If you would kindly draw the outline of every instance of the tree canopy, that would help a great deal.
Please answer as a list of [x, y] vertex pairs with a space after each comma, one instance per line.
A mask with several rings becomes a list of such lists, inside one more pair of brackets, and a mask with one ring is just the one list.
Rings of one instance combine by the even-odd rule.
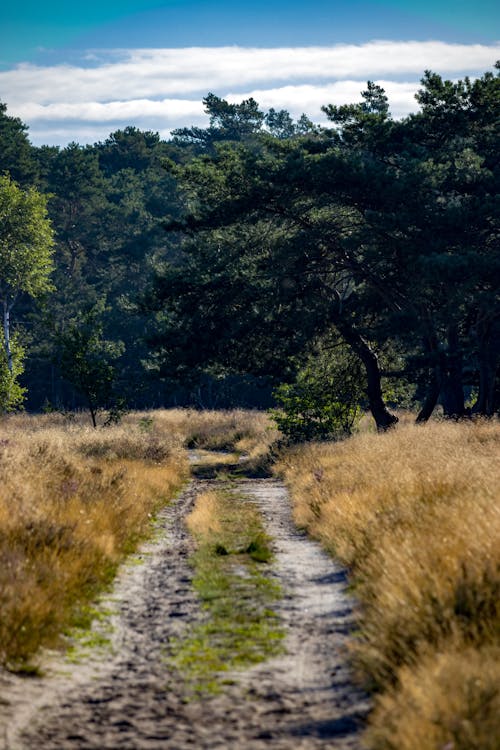
[[[14, 190], [12, 179], [21, 181], [23, 200], [45, 202], [54, 230], [54, 259], [47, 234], [46, 267], [20, 285], [21, 253], [16, 255], [17, 270], [2, 258], [0, 287], [9, 304], [22, 291], [16, 310], [29, 355], [22, 381], [28, 386], [28, 406], [38, 409], [44, 401], [58, 407], [83, 405], [82, 390], [64, 374], [61, 341], [84, 342], [79, 333], [92, 329], [83, 321], [82, 311], [99, 309], [92, 346], [94, 364], [101, 345], [118, 358], [112, 385], [134, 407], [190, 402], [201, 383], [208, 384], [213, 402], [234, 406], [253, 389], [251, 404], [268, 403], [270, 388], [287, 383], [282, 393], [329, 392], [331, 404], [350, 405], [339, 383], [344, 360], [357, 375], [356, 400], [370, 409], [380, 430], [397, 420], [392, 407], [412, 399], [420, 420], [427, 420], [438, 402], [448, 416], [497, 414], [500, 403], [498, 356], [500, 348], [500, 255], [498, 250], [500, 81], [498, 68], [473, 80], [447, 81], [435, 72], [426, 71], [417, 97], [421, 110], [399, 121], [391, 116], [389, 98], [380, 86], [369, 81], [358, 103], [323, 106], [328, 126], [316, 126], [303, 114], [296, 122], [286, 110], [264, 112], [253, 98], [235, 104], [209, 93], [204, 100], [209, 126], [177, 129], [166, 142], [156, 133], [127, 126], [92, 146], [31, 147], [25, 125], [0, 108], [0, 140], [5, 196]], [[22, 239], [31, 229], [12, 214], [12, 231], [2, 228], [5, 254], [9, 236], [20, 247], [33, 247]], [[35, 308], [28, 296], [41, 294], [53, 261], [51, 304]]]
[[46, 199], [33, 187], [25, 191], [18, 187], [8, 175], [0, 176], [0, 301], [3, 317], [3, 349], [0, 365], [0, 378], [3, 384], [0, 390], [0, 409], [3, 411], [20, 404], [23, 393], [17, 384], [17, 377], [23, 373], [23, 350], [17, 339], [13, 339], [11, 333], [11, 313], [20, 295], [25, 294], [32, 298], [36, 298], [51, 290], [50, 275], [53, 269], [53, 231], [47, 216]]
[[333, 127], [283, 140], [261, 135], [258, 143], [241, 140], [215, 145], [213, 154], [205, 154], [174, 170], [190, 200], [183, 219], [170, 225], [171, 230], [182, 230], [186, 236], [183, 260], [159, 274], [151, 294], [151, 306], [161, 310], [161, 328], [154, 342], [167, 368], [221, 367], [284, 375], [292, 357], [309, 352], [311, 343], [334, 327], [362, 362], [366, 372], [367, 399], [378, 426], [384, 429], [395, 420], [384, 404], [380, 358], [384, 351], [398, 352], [400, 376], [414, 382], [420, 392], [420, 419], [426, 419], [440, 397], [446, 414], [460, 417], [466, 413], [465, 394], [476, 391], [474, 410], [487, 415], [494, 412], [499, 334], [498, 171], [499, 77], [489, 73], [473, 82], [449, 83], [436, 74], [426, 73], [418, 96], [422, 111], [401, 121], [392, 120], [384, 90], [369, 82], [360, 104], [324, 108]]

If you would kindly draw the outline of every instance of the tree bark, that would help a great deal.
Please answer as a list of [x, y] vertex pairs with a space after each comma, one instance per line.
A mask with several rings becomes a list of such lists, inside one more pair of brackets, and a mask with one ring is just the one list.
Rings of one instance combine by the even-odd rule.
[[426, 396], [421, 409], [416, 419], [416, 423], [423, 423], [429, 420], [437, 403], [441, 389], [441, 385], [438, 372], [438, 368], [434, 368], [428, 388]]
[[344, 320], [340, 316], [334, 323], [346, 342], [360, 359], [365, 369], [367, 380], [367, 392], [369, 407], [376, 424], [378, 431], [386, 431], [398, 422], [398, 418], [389, 412], [384, 402], [381, 385], [381, 374], [377, 355], [371, 348], [364, 338]]
[[87, 399], [93, 427], [96, 429], [97, 427], [97, 422], [96, 418], [97, 410], [94, 404], [92, 399], [88, 393], [87, 395]]
[[482, 343], [479, 355], [479, 386], [478, 399], [472, 410], [473, 414], [489, 417], [493, 416], [495, 409], [495, 386], [498, 363], [498, 356], [496, 352], [497, 341], [493, 343], [489, 340]]
[[428, 324], [428, 330], [422, 341], [422, 344], [427, 356], [430, 375], [430, 380], [427, 388], [427, 392], [421, 409], [416, 419], [416, 423], [424, 423], [431, 417], [438, 401], [441, 390], [441, 370], [439, 360], [439, 346], [436, 334]]
[[7, 363], [10, 374], [12, 375], [13, 369], [13, 360], [10, 342], [10, 308], [6, 299], [3, 303], [3, 318], [4, 340], [4, 345], [7, 359]]
[[448, 334], [448, 353], [445, 355], [442, 368], [443, 369], [441, 385], [441, 401], [445, 416], [451, 418], [459, 418], [465, 416], [465, 408], [462, 375], [462, 356], [459, 349], [459, 342], [458, 333], [455, 327], [450, 327]]

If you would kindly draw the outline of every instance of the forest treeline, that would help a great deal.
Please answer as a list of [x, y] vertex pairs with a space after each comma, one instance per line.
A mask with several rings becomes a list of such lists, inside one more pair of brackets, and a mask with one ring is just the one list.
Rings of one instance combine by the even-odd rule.
[[[338, 430], [349, 431], [359, 408], [369, 408], [380, 430], [393, 424], [395, 406], [413, 406], [420, 421], [426, 421], [439, 403], [447, 416], [494, 415], [500, 408], [499, 362], [500, 340], [499, 165], [500, 69], [473, 80], [449, 81], [434, 72], [425, 72], [417, 98], [420, 111], [400, 120], [393, 119], [384, 90], [369, 81], [357, 104], [323, 107], [328, 126], [317, 126], [304, 116], [295, 122], [286, 111], [263, 112], [252, 98], [234, 105], [210, 93], [203, 101], [211, 122], [207, 128], [181, 128], [165, 142], [158, 134], [128, 127], [91, 146], [33, 147], [25, 125], [0, 104], [0, 171], [5, 191], [10, 181], [47, 197], [47, 211], [55, 234], [51, 283], [38, 294], [20, 293], [11, 312], [14, 349], [25, 356], [25, 371], [17, 373], [28, 409], [107, 408], [113, 415], [126, 406], [142, 408], [188, 403], [203, 406], [269, 406], [272, 388], [288, 416], [283, 428], [293, 437], [327, 436]], [[0, 243], [7, 243], [5, 213], [1, 216]]]

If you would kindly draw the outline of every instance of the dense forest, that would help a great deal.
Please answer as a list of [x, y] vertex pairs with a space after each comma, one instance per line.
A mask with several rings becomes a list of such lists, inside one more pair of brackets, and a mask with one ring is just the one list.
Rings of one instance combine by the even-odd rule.
[[263, 112], [253, 98], [234, 105], [210, 93], [203, 101], [211, 122], [207, 128], [180, 128], [165, 142], [154, 132], [128, 127], [91, 146], [33, 147], [25, 125], [0, 104], [0, 301], [3, 307], [4, 346], [0, 356], [0, 408], [5, 411], [24, 404], [30, 411], [90, 407], [93, 417], [103, 407], [113, 419], [122, 409], [192, 404], [202, 407], [268, 406], [277, 400], [288, 415], [282, 425], [291, 437], [320, 437], [349, 431], [360, 409], [370, 409], [379, 430], [393, 424], [397, 406], [412, 407], [419, 421], [426, 421], [439, 403], [445, 416], [495, 415], [500, 407], [500, 313], [499, 190], [500, 65], [475, 80], [448, 81], [426, 71], [418, 95], [419, 111], [399, 121], [391, 116], [385, 91], [370, 81], [357, 104], [323, 107], [328, 126], [316, 126], [305, 115], [295, 122], [286, 111]]

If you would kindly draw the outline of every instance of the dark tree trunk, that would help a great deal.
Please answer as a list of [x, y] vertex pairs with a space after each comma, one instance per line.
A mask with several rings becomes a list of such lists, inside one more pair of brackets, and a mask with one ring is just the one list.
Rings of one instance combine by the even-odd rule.
[[490, 362], [484, 360], [480, 362], [479, 373], [479, 385], [478, 398], [471, 412], [481, 416], [492, 416], [494, 412], [494, 398], [496, 374], [495, 369]]
[[479, 386], [478, 399], [472, 410], [473, 414], [489, 417], [493, 416], [496, 407], [495, 400], [495, 388], [498, 364], [498, 351], [500, 344], [499, 336], [491, 336], [491, 331], [488, 331], [481, 341], [478, 358], [479, 358]]
[[438, 401], [441, 390], [441, 370], [439, 364], [439, 346], [437, 337], [431, 329], [423, 338], [422, 344], [427, 356], [428, 363], [430, 371], [430, 378], [428, 383], [426, 395], [419, 413], [416, 419], [416, 423], [423, 423], [429, 420]]
[[435, 368], [432, 373], [425, 398], [420, 411], [416, 419], [416, 423], [423, 423], [429, 420], [437, 403], [441, 390], [441, 386], [438, 368]]
[[93, 401], [90, 396], [87, 395], [87, 398], [89, 410], [92, 422], [92, 424], [95, 430], [97, 427], [97, 422], [96, 417], [97, 413], [97, 409], [94, 404]]
[[443, 378], [441, 389], [440, 398], [443, 409], [444, 415], [449, 418], [459, 418], [465, 416], [465, 410], [464, 395], [461, 374], [460, 375], [454, 370], [448, 370]]
[[465, 411], [464, 394], [462, 376], [462, 357], [459, 347], [459, 341], [458, 332], [455, 325], [448, 330], [448, 352], [443, 358], [441, 385], [441, 401], [445, 416], [451, 418], [459, 418], [465, 416]]
[[361, 335], [339, 316], [339, 319], [335, 321], [335, 325], [346, 342], [360, 359], [364, 366], [367, 379], [367, 394], [369, 403], [369, 407], [377, 427], [378, 431], [385, 431], [393, 426], [398, 422], [398, 418], [389, 412], [384, 402], [381, 385], [381, 374], [377, 355]]

